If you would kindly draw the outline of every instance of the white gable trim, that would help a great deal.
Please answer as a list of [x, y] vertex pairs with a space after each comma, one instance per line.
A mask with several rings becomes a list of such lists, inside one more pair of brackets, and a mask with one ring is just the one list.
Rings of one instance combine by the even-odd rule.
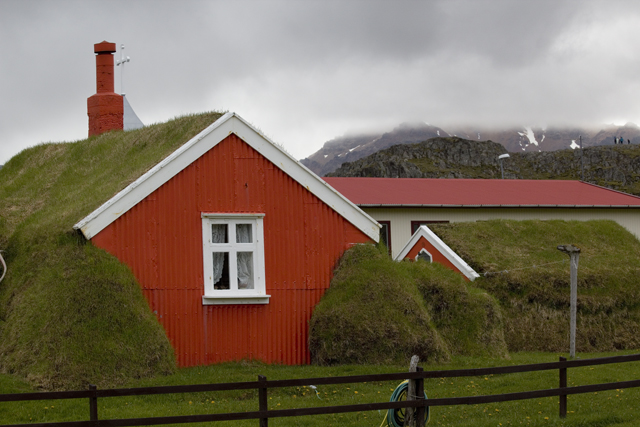
[[471, 281], [479, 277], [479, 274], [474, 271], [471, 267], [435, 234], [426, 226], [422, 225], [415, 232], [404, 247], [396, 257], [395, 260], [400, 261], [406, 257], [410, 251], [418, 242], [422, 236], [441, 253], [463, 274]]
[[234, 113], [227, 113], [197, 135], [86, 217], [74, 225], [74, 229], [79, 229], [88, 240], [92, 238], [114, 221], [219, 143], [232, 133], [235, 134], [292, 178], [311, 192], [373, 240], [378, 243], [380, 225], [373, 219], [354, 204], [262, 134], [242, 118]]

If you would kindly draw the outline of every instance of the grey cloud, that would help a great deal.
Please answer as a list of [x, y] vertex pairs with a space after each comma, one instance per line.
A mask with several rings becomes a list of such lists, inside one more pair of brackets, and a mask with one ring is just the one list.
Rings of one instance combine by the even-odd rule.
[[575, 9], [570, 1], [481, 1], [474, 2], [457, 2], [442, 4], [447, 11], [447, 18], [438, 34], [438, 44], [443, 50], [456, 51], [458, 55], [476, 55], [488, 58], [497, 65], [515, 67], [530, 64], [546, 53], [556, 37], [572, 25], [575, 15]]
[[[128, 98], [144, 123], [163, 121], [175, 115], [224, 108], [233, 109], [284, 143], [295, 156], [304, 157], [325, 141], [352, 129], [416, 119], [439, 125], [474, 122], [519, 124], [546, 121], [602, 121], [611, 118], [640, 122], [635, 70], [638, 61], [635, 56], [640, 38], [640, 5], [627, 1], [509, 1], [505, 0], [433, 1], [108, 1], [24, 1], [4, 0], [0, 2], [0, 134], [0, 164], [22, 147], [43, 141], [84, 138], [87, 130], [86, 98], [95, 92], [94, 43], [104, 40], [125, 44], [132, 61], [126, 65], [125, 84]], [[611, 31], [611, 25], [623, 26], [624, 31]], [[119, 89], [119, 68], [115, 87]]]

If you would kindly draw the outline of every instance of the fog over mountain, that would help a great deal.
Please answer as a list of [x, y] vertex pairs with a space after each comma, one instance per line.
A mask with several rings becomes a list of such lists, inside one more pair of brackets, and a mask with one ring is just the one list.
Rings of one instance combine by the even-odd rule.
[[455, 136], [474, 141], [492, 141], [501, 144], [509, 152], [529, 152], [552, 151], [570, 148], [574, 149], [578, 148], [582, 136], [582, 147], [588, 147], [606, 145], [614, 145], [622, 139], [625, 145], [632, 144], [640, 144], [640, 127], [632, 123], [619, 126], [612, 124], [589, 128], [581, 127], [554, 127], [528, 126], [504, 128], [486, 128], [470, 126], [452, 126], [443, 128], [422, 122], [403, 123], [388, 132], [376, 132], [356, 134], [350, 134], [327, 141], [321, 149], [301, 161], [306, 166], [320, 176], [334, 171], [345, 162], [352, 162], [386, 148], [399, 144], [410, 144], [425, 141], [431, 138]]

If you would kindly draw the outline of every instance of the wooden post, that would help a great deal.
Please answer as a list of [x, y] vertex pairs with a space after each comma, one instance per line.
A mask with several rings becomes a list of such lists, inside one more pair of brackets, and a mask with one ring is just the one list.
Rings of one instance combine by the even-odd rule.
[[[567, 410], [567, 394], [559, 394], [559, 414], [560, 418], [566, 418]], [[567, 387], [567, 368], [559, 368], [559, 388], [563, 388]], [[559, 357], [560, 362], [565, 362], [567, 359], [563, 357]]]
[[[407, 407], [405, 410], [405, 426], [409, 427], [413, 427], [417, 426], [414, 416], [415, 410], [411, 407]], [[416, 380], [409, 380], [407, 392], [407, 396], [406, 400], [414, 400], [416, 395]], [[416, 372], [418, 367], [419, 360], [419, 356], [413, 355], [410, 361], [410, 365], [409, 372]]]
[[92, 393], [89, 399], [90, 419], [90, 421], [98, 421], [98, 415], [97, 396], [97, 392], [96, 394], [97, 387], [94, 385], [89, 385], [89, 389]]
[[571, 245], [561, 245], [556, 248], [563, 252], [569, 254], [570, 258], [570, 335], [570, 357], [575, 359], [575, 346], [576, 328], [577, 306], [577, 274], [580, 250], [581, 249]]
[[[423, 427], [425, 418], [425, 406], [420, 406], [422, 407], [415, 408], [414, 416], [415, 422], [416, 427]], [[416, 381], [415, 392], [416, 392], [415, 397], [416, 400], [424, 400], [424, 381], [423, 377], [418, 379], [414, 381]], [[423, 372], [423, 367], [417, 367], [415, 372]]]
[[[268, 412], [267, 389], [266, 382], [267, 380], [265, 376], [259, 375], [258, 379], [261, 384], [259, 390], [259, 411], [263, 412]], [[268, 417], [265, 416], [264, 418], [260, 418], [260, 427], [268, 427]]]

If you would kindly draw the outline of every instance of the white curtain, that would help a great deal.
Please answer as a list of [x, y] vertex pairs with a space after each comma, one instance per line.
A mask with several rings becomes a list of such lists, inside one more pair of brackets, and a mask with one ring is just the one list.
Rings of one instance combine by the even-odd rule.
[[253, 271], [252, 252], [238, 252], [237, 264], [238, 286], [239, 289], [254, 289], [253, 278]]
[[252, 228], [251, 224], [236, 224], [236, 243], [252, 243]]
[[[214, 286], [221, 279], [224, 267], [224, 252], [213, 252], [213, 280]], [[227, 243], [227, 224], [212, 224], [212, 228], [211, 243]]]
[[[253, 276], [253, 269], [252, 252], [237, 252], [237, 271], [238, 289], [254, 289]], [[252, 224], [236, 224], [236, 243], [252, 243]]]

